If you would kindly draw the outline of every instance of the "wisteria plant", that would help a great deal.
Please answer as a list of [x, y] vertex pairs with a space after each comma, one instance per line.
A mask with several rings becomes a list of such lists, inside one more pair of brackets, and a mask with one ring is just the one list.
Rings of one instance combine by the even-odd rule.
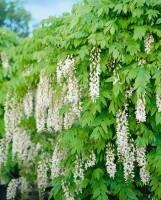
[[[0, 154], [5, 155], [7, 144], [12, 147], [12, 161], [18, 165], [20, 177], [16, 179], [12, 179], [8, 187], [8, 199], [13, 199], [15, 195], [15, 188], [23, 184], [22, 190], [26, 192], [26, 185], [36, 183], [39, 190], [39, 198], [42, 199], [46, 189], [50, 190], [50, 199], [83, 200], [87, 199], [100, 200], [114, 199], [125, 200], [149, 199], [157, 200], [161, 199], [161, 85], [161, 0], [85, 0], [74, 5], [71, 13], [65, 13], [59, 17], [52, 17], [42, 21], [42, 26], [33, 31], [33, 36], [22, 41], [18, 47], [14, 47], [14, 61], [8, 60], [11, 65], [4, 64], [2, 70], [16, 66], [16, 75], [6, 82], [7, 87], [4, 108], [4, 114], [5, 134], [0, 143]], [[2, 64], [7, 58], [1, 54]]]

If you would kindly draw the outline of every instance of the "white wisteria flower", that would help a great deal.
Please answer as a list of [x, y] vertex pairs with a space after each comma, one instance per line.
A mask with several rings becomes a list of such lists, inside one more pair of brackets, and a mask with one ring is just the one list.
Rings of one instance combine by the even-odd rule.
[[59, 62], [57, 66], [56, 73], [57, 71], [57, 79], [58, 83], [62, 85], [63, 87], [62, 95], [63, 99], [63, 105], [61, 106], [69, 104], [71, 105], [69, 110], [68, 111], [64, 113], [64, 129], [69, 129], [72, 125], [76, 119], [79, 119], [82, 108], [81, 109], [80, 93], [78, 85], [78, 82], [75, 75], [75, 59], [74, 59], [70, 56], [69, 55], [63, 64], [63, 62]]
[[89, 84], [90, 96], [93, 102], [95, 102], [97, 98], [99, 98], [100, 79], [100, 62], [101, 58], [100, 57], [101, 49], [94, 47], [93, 48], [91, 51], [90, 66], [90, 82]]
[[4, 137], [5, 138], [0, 139], [0, 170], [2, 166], [6, 166], [7, 162], [8, 155], [9, 145], [9, 141], [6, 141], [8, 140]]
[[135, 111], [136, 116], [136, 119], [138, 123], [142, 122], [146, 122], [146, 105], [145, 98], [145, 94], [143, 95], [137, 99], [136, 112]]
[[136, 159], [135, 156], [135, 151], [134, 142], [132, 139], [129, 144], [128, 148], [126, 152], [126, 154], [124, 158], [124, 164], [123, 162], [124, 170], [124, 177], [126, 181], [130, 178], [133, 180], [134, 176], [134, 163]]
[[114, 150], [112, 144], [111, 145], [110, 143], [106, 145], [106, 170], [110, 177], [110, 178], [114, 178], [116, 173], [116, 169], [115, 158]]
[[22, 199], [26, 200], [29, 193], [30, 189], [29, 183], [27, 182], [26, 178], [22, 177], [20, 177], [19, 180], [20, 187], [21, 197]]
[[79, 184], [79, 180], [84, 180], [84, 172], [83, 163], [82, 159], [78, 158], [78, 156], [76, 156], [75, 165], [74, 181], [76, 184]]
[[131, 87], [127, 89], [126, 88], [125, 95], [126, 99], [132, 98], [131, 97], [133, 93], [134, 89], [135, 88]]
[[10, 101], [7, 96], [4, 109], [5, 110], [4, 117], [5, 127], [6, 139], [11, 141], [15, 130], [20, 123], [22, 118], [23, 118], [24, 113], [23, 109], [23, 105], [22, 102], [16, 102], [16, 100], [12, 98]]
[[28, 91], [23, 100], [24, 111], [26, 116], [29, 117], [30, 117], [33, 111], [33, 95], [31, 91]]
[[140, 175], [141, 179], [145, 186], [146, 185], [150, 182], [149, 181], [150, 175], [147, 169], [146, 168], [147, 164], [146, 155], [146, 149], [143, 147], [137, 147], [136, 149], [137, 157], [136, 159], [138, 163], [138, 165], [140, 168]]
[[2, 62], [2, 67], [4, 68], [8, 68], [9, 66], [8, 58], [7, 57], [6, 53], [2, 52], [1, 51], [0, 55]]
[[62, 187], [63, 190], [64, 194], [64, 195], [66, 199], [67, 200], [74, 200], [74, 198], [70, 192], [69, 189], [69, 185], [66, 181], [62, 181], [62, 185], [61, 183]]
[[11, 200], [15, 199], [16, 195], [17, 188], [19, 184], [19, 179], [12, 179], [9, 183], [7, 187], [7, 192], [6, 196], [7, 200]]
[[90, 156], [85, 164], [85, 168], [87, 171], [87, 169], [96, 165], [96, 156], [93, 150], [92, 149], [92, 154], [91, 152]]
[[161, 112], [161, 98], [157, 93], [156, 96], [156, 103], [158, 110], [158, 112]]
[[154, 38], [153, 35], [147, 34], [144, 39], [144, 44], [146, 53], [149, 54], [152, 48], [152, 45], [150, 45], [154, 42]]
[[45, 191], [46, 187], [47, 189], [48, 183], [48, 177], [47, 173], [48, 171], [48, 167], [46, 163], [42, 160], [43, 161], [39, 161], [38, 163], [37, 170], [37, 181], [39, 192], [40, 197], [42, 196]]
[[12, 158], [18, 158], [18, 162], [20, 163], [27, 164], [31, 161], [34, 162], [35, 158], [35, 157], [37, 154], [36, 145], [32, 142], [28, 133], [24, 130], [20, 128], [16, 128], [14, 134], [13, 132], [12, 147]]
[[36, 102], [35, 113], [36, 123], [37, 131], [40, 132], [44, 130], [45, 130], [46, 120], [46, 116], [47, 110], [49, 106], [50, 101], [49, 96], [50, 87], [51, 87], [50, 80], [46, 75], [45, 77], [44, 72], [42, 69], [40, 76], [40, 81], [38, 85], [36, 97]]
[[51, 163], [51, 178], [54, 179], [58, 177], [60, 174], [61, 176], [61, 174], [63, 170], [61, 166], [60, 165], [62, 160], [66, 157], [66, 153], [61, 151], [60, 152], [59, 145], [58, 143], [55, 147], [52, 158]]
[[125, 156], [126, 154], [126, 152], [128, 148], [128, 138], [129, 132], [128, 128], [129, 126], [127, 116], [128, 118], [128, 114], [126, 113], [127, 107], [127, 105], [125, 105], [125, 108], [122, 112], [121, 110], [117, 112], [116, 117], [116, 125], [117, 141], [117, 145], [118, 155], [121, 156]]

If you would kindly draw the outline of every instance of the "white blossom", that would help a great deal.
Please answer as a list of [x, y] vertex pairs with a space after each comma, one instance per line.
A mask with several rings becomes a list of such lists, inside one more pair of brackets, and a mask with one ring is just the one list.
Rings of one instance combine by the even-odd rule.
[[7, 192], [6, 196], [7, 200], [11, 200], [15, 199], [16, 195], [17, 188], [19, 183], [19, 179], [12, 179], [9, 183], [7, 187]]
[[144, 166], [140, 168], [140, 175], [141, 179], [145, 186], [146, 185], [149, 183], [150, 175], [147, 169], [146, 170], [146, 166]]
[[36, 104], [35, 113], [36, 123], [37, 131], [40, 132], [44, 130], [45, 130], [46, 121], [46, 117], [47, 109], [49, 106], [50, 101], [49, 96], [50, 87], [51, 87], [49, 78], [45, 76], [43, 70], [40, 75], [40, 81], [38, 85], [36, 97]]
[[80, 184], [79, 183], [80, 180], [84, 180], [84, 174], [83, 163], [82, 159], [78, 158], [78, 156], [76, 156], [75, 165], [74, 181], [76, 184]]
[[78, 82], [75, 75], [75, 59], [71, 58], [68, 56], [64, 63], [60, 62], [57, 67], [57, 80], [63, 87], [62, 95], [63, 97], [63, 104], [64, 106], [68, 104], [70, 104], [71, 105], [68, 111], [64, 113], [64, 120], [63, 118], [64, 124], [64, 129], [68, 129], [71, 127], [75, 120], [79, 118], [80, 116], [81, 111], [80, 92], [78, 86]]
[[93, 150], [92, 149], [92, 153], [91, 153], [89, 158], [85, 164], [85, 168], [86, 170], [91, 167], [95, 166], [96, 162], [96, 156]]
[[26, 116], [29, 117], [30, 117], [33, 111], [33, 95], [31, 91], [28, 91], [23, 100], [24, 111]]
[[51, 178], [54, 179], [58, 177], [61, 173], [62, 169], [60, 165], [61, 161], [63, 160], [65, 156], [65, 151], [64, 154], [59, 150], [59, 146], [58, 143], [55, 147], [52, 158], [51, 165]]
[[55, 100], [55, 102], [52, 102], [50, 106], [49, 107], [48, 111], [47, 126], [48, 131], [51, 131], [52, 129], [52, 128], [56, 131], [54, 132], [58, 132], [62, 131], [63, 127], [63, 116], [59, 114], [59, 110], [62, 108], [63, 102], [60, 100]]
[[161, 97], [160, 99], [159, 95], [156, 94], [156, 103], [158, 110], [158, 112], [161, 112]]
[[146, 156], [146, 149], [143, 147], [137, 147], [136, 150], [137, 156], [136, 160], [137, 158], [138, 165], [140, 168], [140, 176], [142, 181], [146, 186], [149, 182], [150, 175], [147, 169], [146, 168], [147, 163]]
[[20, 128], [16, 128], [14, 134], [13, 133], [12, 149], [12, 153], [13, 159], [16, 158], [18, 159], [18, 162], [23, 163], [29, 163], [30, 161], [34, 161], [35, 157], [37, 154], [36, 148], [35, 144], [31, 141], [30, 137], [26, 131]]
[[122, 112], [120, 109], [116, 115], [116, 125], [117, 141], [117, 145], [118, 155], [125, 156], [126, 154], [126, 152], [128, 148], [128, 134], [129, 136], [128, 125], [129, 127], [127, 116], [128, 116], [126, 112], [127, 108], [127, 104]]
[[8, 58], [7, 57], [6, 53], [2, 52], [0, 54], [2, 62], [2, 67], [4, 68], [8, 68], [9, 66]]
[[131, 98], [132, 94], [134, 90], [134, 89], [135, 88], [131, 87], [125, 91], [125, 95], [126, 99], [127, 99]]
[[144, 41], [145, 50], [147, 54], [149, 54], [152, 48], [151, 42], [152, 44], [154, 42], [154, 38], [153, 35], [149, 35], [149, 34], [145, 36]]
[[61, 84], [63, 84], [62, 82], [63, 78], [67, 79], [69, 77], [74, 74], [72, 73], [75, 71], [75, 67], [74, 66], [75, 60], [69, 56], [68, 56], [64, 62], [64, 63], [61, 61], [58, 63], [56, 71], [57, 73], [57, 82]]
[[126, 182], [128, 179], [129, 178], [133, 179], [134, 177], [134, 170], [135, 154], [135, 148], [133, 142], [133, 140], [131, 140], [131, 141], [126, 152], [124, 159], [124, 164], [123, 162], [124, 168], [124, 175]]
[[78, 156], [76, 156], [75, 165], [74, 181], [76, 183], [77, 187], [75, 190], [76, 194], [82, 193], [82, 188], [79, 186], [81, 181], [84, 180], [84, 172], [83, 163], [82, 159], [78, 158]]
[[42, 160], [43, 161], [39, 161], [38, 163], [37, 170], [37, 181], [39, 192], [40, 197], [44, 194], [46, 187], [47, 189], [48, 183], [48, 177], [47, 173], [48, 171], [48, 167], [46, 163]]
[[142, 59], [138, 59], [138, 64], [141, 68], [142, 67], [146, 64], [146, 60]]
[[116, 169], [115, 158], [114, 150], [112, 144], [108, 143], [110, 144], [107, 144], [106, 149], [106, 168], [108, 175], [109, 173], [110, 178], [114, 178], [116, 173]]
[[63, 101], [61, 96], [60, 99], [57, 98], [56, 93], [52, 88], [51, 86], [49, 89], [49, 104], [47, 120], [47, 127], [48, 131], [51, 131], [53, 129], [56, 131], [54, 132], [62, 131], [63, 127], [63, 116], [59, 114], [59, 110], [63, 107]]
[[30, 189], [29, 183], [27, 182], [26, 178], [22, 177], [20, 177], [19, 180], [20, 185], [21, 199], [26, 200]]
[[0, 139], [0, 169], [2, 166], [6, 166], [7, 162], [8, 152], [9, 148], [8, 150], [9, 146], [9, 141], [6, 141], [8, 140], [4, 137], [5, 138]]
[[137, 99], [136, 112], [135, 111], [136, 117], [136, 119], [138, 123], [142, 122], [146, 122], [146, 109], [145, 111], [146, 108], [145, 95], [142, 95], [141, 97]]
[[95, 48], [95, 47], [91, 50], [90, 67], [90, 82], [89, 84], [90, 96], [93, 102], [95, 102], [98, 97], [99, 99], [99, 95], [100, 79], [100, 56], [101, 50], [99, 48]]
[[62, 181], [62, 187], [64, 194], [64, 195], [66, 199], [67, 200], [74, 200], [74, 198], [70, 192], [69, 190], [69, 186], [66, 181]]
[[5, 125], [5, 129], [6, 139], [9, 141], [11, 141], [13, 136], [13, 134], [15, 130], [20, 123], [24, 114], [23, 109], [23, 107], [22, 102], [16, 102], [16, 100], [14, 99], [8, 100], [8, 96], [6, 99], [4, 110], [5, 110], [4, 119]]
[[60, 83], [61, 83], [61, 80], [63, 76], [63, 68], [62, 70], [63, 66], [63, 62], [61, 60], [57, 65], [56, 72], [57, 78], [57, 82]]
[[64, 128], [67, 129], [71, 127], [75, 120], [79, 118], [80, 116], [81, 110], [80, 95], [78, 87], [78, 83], [76, 78], [74, 74], [72, 76], [72, 74], [68, 77], [67, 86], [67, 93], [64, 98], [64, 104], [69, 104], [70, 102], [71, 106], [70, 108], [66, 113], [65, 111], [64, 118]]

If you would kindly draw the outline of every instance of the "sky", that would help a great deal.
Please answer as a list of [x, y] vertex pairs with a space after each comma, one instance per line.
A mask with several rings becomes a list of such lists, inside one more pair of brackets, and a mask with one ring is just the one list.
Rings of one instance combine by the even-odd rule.
[[26, 10], [27, 10], [31, 13], [34, 20], [39, 23], [42, 19], [48, 18], [50, 16], [58, 16], [64, 12], [70, 12], [71, 9], [73, 4], [77, 2], [80, 2], [80, 0], [27, 0], [26, 4], [25, 5]]

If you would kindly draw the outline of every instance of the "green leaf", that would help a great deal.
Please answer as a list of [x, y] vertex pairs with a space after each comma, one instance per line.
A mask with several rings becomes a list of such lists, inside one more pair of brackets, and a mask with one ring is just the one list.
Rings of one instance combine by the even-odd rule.
[[137, 26], [136, 28], [135, 26], [133, 39], [135, 40], [140, 39], [141, 40], [145, 35], [146, 31], [146, 27], [142, 26]]
[[92, 176], [94, 178], [99, 180], [103, 175], [104, 174], [101, 168], [98, 168], [94, 170]]
[[156, 115], [155, 119], [156, 121], [156, 125], [157, 125], [161, 124], [161, 113], [157, 112]]
[[157, 18], [156, 24], [161, 24], [161, 18], [159, 18], [158, 20]]
[[110, 33], [113, 35], [115, 32], [115, 30], [113, 26], [112, 26], [110, 30]]

